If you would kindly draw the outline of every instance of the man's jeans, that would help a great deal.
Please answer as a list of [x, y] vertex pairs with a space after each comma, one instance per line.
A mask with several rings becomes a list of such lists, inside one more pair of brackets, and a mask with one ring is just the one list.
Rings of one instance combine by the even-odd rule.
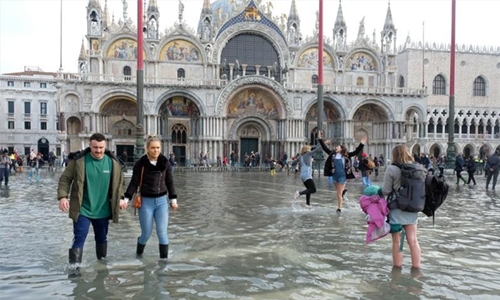
[[96, 244], [102, 244], [107, 243], [107, 236], [110, 218], [94, 219], [88, 218], [80, 214], [77, 222], [73, 222], [74, 238], [72, 248], [83, 248], [86, 238], [88, 234], [90, 224], [92, 224], [94, 230], [95, 240]]
[[139, 244], [145, 245], [151, 236], [153, 228], [153, 220], [156, 224], [156, 230], [160, 245], [166, 245], [169, 243], [168, 238], [168, 223], [169, 205], [166, 194], [165, 196], [155, 198], [147, 197], [142, 197], [142, 205], [138, 212], [141, 229], [142, 233], [138, 240]]
[[0, 168], [0, 183], [5, 179], [5, 185], [8, 185], [9, 179], [9, 173], [10, 175], [9, 168], [7, 167], [3, 168]]
[[492, 171], [488, 171], [487, 179], [486, 183], [486, 187], [488, 187], [489, 184], [492, 178], [493, 178], [492, 189], [495, 189], [499, 173], [499, 170], [498, 170], [491, 172]]

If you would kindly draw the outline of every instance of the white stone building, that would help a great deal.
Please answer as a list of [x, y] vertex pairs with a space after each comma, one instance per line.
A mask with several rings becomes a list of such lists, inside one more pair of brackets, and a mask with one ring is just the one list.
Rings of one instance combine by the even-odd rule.
[[[269, 7], [252, 0], [204, 0], [196, 33], [183, 22], [183, 3], [179, 2], [179, 19], [168, 30], [160, 31], [160, 10], [156, 0], [150, 0], [145, 11], [145, 56], [144, 123], [146, 134], [158, 134], [162, 139], [165, 152], [175, 152], [180, 164], [198, 158], [200, 152], [208, 152], [211, 159], [236, 151], [240, 158], [251, 151], [260, 151], [263, 157], [297, 153], [302, 145], [309, 142], [317, 123], [317, 31], [305, 39], [301, 33], [300, 20], [295, 1], [291, 0], [289, 16], [275, 16]], [[359, 23], [358, 32], [352, 42], [347, 42], [347, 27], [340, 2], [332, 35], [324, 40], [324, 126], [328, 137], [353, 149], [362, 136], [368, 136], [369, 143], [365, 150], [375, 155], [384, 154], [387, 158], [395, 144], [405, 143], [415, 152], [430, 152], [435, 155], [445, 153], [447, 137], [445, 130], [449, 83], [449, 51], [443, 46], [426, 46], [425, 51], [407, 39], [402, 47], [397, 44], [397, 34], [389, 5], [385, 19], [381, 16], [381, 34], [365, 35], [364, 19]], [[88, 32], [78, 59], [78, 74], [59, 74], [61, 121], [65, 144], [71, 151], [84, 147], [92, 132], [102, 132], [107, 136], [110, 148], [120, 154], [123, 150], [132, 153], [135, 142], [137, 104], [136, 99], [136, 28], [126, 12], [128, 1], [124, 1], [123, 20], [110, 22], [107, 4], [102, 8], [97, 0], [89, 0], [87, 11]], [[499, 93], [499, 49], [459, 49], [457, 73], [457, 121], [460, 125], [456, 135], [457, 151], [477, 155], [484, 144], [486, 153], [498, 147]]]
[[51, 150], [55, 150], [61, 152], [60, 144], [56, 137], [57, 133], [57, 117], [56, 96], [57, 92], [56, 83], [56, 73], [52, 73], [44, 72], [37, 68], [32, 68], [26, 67], [23, 72], [6, 74], [0, 75], [0, 121], [0, 147], [7, 147], [11, 153], [14, 149], [20, 154], [29, 154], [31, 149], [41, 153], [46, 157]]

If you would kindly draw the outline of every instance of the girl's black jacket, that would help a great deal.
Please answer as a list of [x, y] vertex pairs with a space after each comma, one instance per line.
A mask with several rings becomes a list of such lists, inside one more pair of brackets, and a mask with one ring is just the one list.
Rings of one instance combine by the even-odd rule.
[[133, 168], [133, 172], [131, 180], [125, 193], [125, 197], [131, 199], [134, 193], [136, 192], [140, 182], [142, 168], [144, 167], [143, 177], [140, 192], [141, 196], [148, 197], [160, 197], [167, 194], [169, 199], [176, 199], [177, 197], [174, 185], [172, 170], [167, 158], [162, 154], [160, 154], [157, 160], [156, 166], [151, 163], [147, 155], [143, 155], [135, 164]]

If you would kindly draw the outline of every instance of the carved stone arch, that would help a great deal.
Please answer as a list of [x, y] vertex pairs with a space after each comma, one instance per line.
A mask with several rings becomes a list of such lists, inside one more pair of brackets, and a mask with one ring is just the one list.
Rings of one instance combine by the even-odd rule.
[[[412, 106], [407, 107], [404, 112], [405, 120], [406, 120], [408, 115], [410, 111], [415, 113], [418, 115], [418, 119], [421, 121], [428, 120], [428, 118], [426, 114], [424, 112], [426, 111], [420, 106], [416, 105], [412, 105]], [[436, 121], [437, 123], [437, 119], [433, 119]]]
[[82, 123], [80, 118], [76, 116], [72, 115], [66, 119], [66, 131], [68, 135], [75, 135], [79, 134], [82, 130], [81, 125], [82, 127]]
[[413, 156], [415, 154], [420, 155], [420, 153], [422, 153], [423, 146], [422, 146], [418, 143], [413, 144], [410, 148], [410, 152]]
[[469, 156], [473, 155], [472, 156], [476, 155], [476, 146], [472, 143], [467, 143], [463, 148], [463, 152], [462, 152], [466, 160]]
[[363, 62], [365, 63], [370, 67], [374, 67], [375, 70], [369, 70], [367, 71], [379, 72], [385, 69], [384, 68], [382, 61], [378, 58], [378, 54], [375, 52], [370, 48], [363, 47], [361, 48], [355, 48], [348, 52], [344, 57], [344, 66], [342, 66], [343, 69], [347, 71], [351, 70], [351, 66], [350, 62], [351, 60], [361, 58], [361, 56], [359, 55], [368, 54], [370, 59], [371, 59], [371, 65], [370, 62]]
[[238, 134], [242, 126], [251, 125], [255, 125], [259, 129], [260, 133], [260, 138], [264, 141], [270, 141], [274, 135], [274, 131], [272, 126], [269, 121], [255, 116], [248, 116], [237, 119], [232, 125], [229, 130], [229, 140], [238, 140], [239, 137]]
[[[136, 93], [130, 89], [123, 87], [119, 88], [107, 89], [105, 93], [98, 97], [97, 96], [98, 101], [93, 101], [91, 110], [96, 112], [101, 110], [101, 109], [105, 103], [109, 101], [109, 99], [118, 97], [122, 97], [128, 99], [129, 99], [137, 103]], [[146, 110], [143, 112], [146, 113]]]
[[156, 101], [153, 110], [152, 114], [159, 114], [160, 110], [164, 104], [167, 100], [176, 96], [184, 97], [188, 99], [196, 105], [199, 112], [200, 116], [204, 116], [207, 115], [206, 108], [203, 103], [199, 96], [187, 90], [170, 90], [160, 95]]
[[238, 35], [247, 33], [260, 35], [268, 40], [274, 47], [277, 52], [280, 59], [280, 65], [284, 66], [289, 56], [289, 51], [285, 40], [276, 31], [272, 30], [267, 26], [256, 22], [242, 22], [244, 23], [239, 23], [228, 28], [218, 36], [213, 48], [213, 58], [212, 62], [217, 64], [222, 61], [221, 57], [222, 51], [229, 41]]
[[[349, 118], [351, 120], [357, 120], [366, 119], [359, 115], [361, 113], [360, 109], [364, 106], [370, 106], [363, 108], [365, 112], [372, 116], [380, 115], [385, 115], [384, 120], [394, 120], [396, 119], [392, 110], [388, 104], [384, 100], [380, 99], [368, 98], [365, 100], [361, 101], [350, 111]], [[371, 112], [368, 109], [372, 108], [377, 109]]]
[[61, 103], [60, 103], [62, 110], [62, 111], [69, 112], [79, 112], [80, 110], [81, 99], [82, 99], [79, 94], [75, 91], [71, 91], [63, 94], [62, 94], [60, 99], [62, 99]]
[[[104, 57], [108, 58], [108, 54], [110, 50], [114, 50], [110, 48], [110, 47], [114, 46], [115, 42], [122, 40], [131, 40], [135, 42], [136, 45], [137, 43], [137, 36], [130, 33], [122, 33], [115, 36], [111, 39], [105, 42], [104, 43], [101, 48], [103, 52], [103, 57]], [[150, 58], [153, 57], [150, 49], [148, 48], [146, 43], [144, 43], [143, 48], [145, 54], [144, 58], [145, 60]]]
[[218, 99], [216, 100], [215, 113], [219, 116], [223, 116], [227, 115], [228, 101], [230, 99], [239, 91], [243, 88], [248, 87], [259, 87], [268, 91], [275, 96], [275, 99], [279, 105], [282, 113], [281, 118], [284, 119], [293, 112], [288, 97], [288, 93], [283, 87], [275, 81], [264, 76], [254, 75], [250, 76], [244, 76], [230, 82], [219, 95]]
[[[190, 44], [195, 47], [198, 53], [197, 54], [200, 59], [197, 61], [192, 61], [195, 63], [199, 63], [203, 64], [209, 61], [206, 55], [204, 46], [197, 40], [189, 36], [180, 36], [175, 35], [163, 40], [162, 40], [158, 46], [158, 50], [154, 57], [158, 61], [172, 61], [164, 58], [167, 49], [163, 49], [171, 43], [185, 43], [185, 46]], [[189, 51], [194, 51], [192, 47]]]
[[433, 156], [437, 159], [438, 157], [443, 155], [446, 154], [446, 147], [440, 143], [436, 142], [431, 145], [429, 149], [429, 154]]
[[[333, 98], [326, 96], [328, 97], [324, 97], [324, 105], [325, 109], [328, 105], [335, 109], [335, 112], [339, 120], [345, 120], [346, 118], [347, 113], [342, 105], [337, 99]], [[313, 114], [313, 109], [316, 108], [317, 110], [317, 96], [309, 101], [305, 107], [306, 108], [302, 110], [300, 117], [305, 120], [308, 119], [308, 115]], [[326, 116], [329, 116], [328, 112], [326, 109], [325, 112]], [[324, 121], [327, 121], [332, 118], [328, 118], [328, 120], [324, 118]]]
[[[308, 47], [304, 47], [297, 55], [295, 61], [295, 66], [301, 68], [317, 68], [318, 62], [318, 44], [308, 44]], [[328, 49], [324, 47], [323, 52], [323, 57], [324, 63], [323, 65], [329, 68], [335, 69], [337, 65], [336, 66], [337, 61], [335, 60], [335, 56], [333, 51], [328, 51]]]

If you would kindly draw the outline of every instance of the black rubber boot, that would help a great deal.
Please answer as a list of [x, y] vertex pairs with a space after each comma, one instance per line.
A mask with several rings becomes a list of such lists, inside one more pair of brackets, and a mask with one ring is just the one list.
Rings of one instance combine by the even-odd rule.
[[168, 257], [168, 249], [169, 245], [168, 244], [164, 245], [165, 244], [160, 244], [159, 246], [160, 258], [163, 259], [167, 259]]
[[137, 243], [136, 253], [138, 257], [142, 256], [143, 253], [146, 245], [142, 245], [144, 244]]
[[102, 260], [101, 259], [106, 257], [107, 255], [107, 243], [102, 243], [104, 244], [96, 244], [96, 256], [98, 260]]
[[69, 265], [70, 263], [69, 270], [69, 277], [78, 277], [81, 275], [80, 270], [79, 264], [82, 262], [83, 248], [73, 248], [69, 249]]

